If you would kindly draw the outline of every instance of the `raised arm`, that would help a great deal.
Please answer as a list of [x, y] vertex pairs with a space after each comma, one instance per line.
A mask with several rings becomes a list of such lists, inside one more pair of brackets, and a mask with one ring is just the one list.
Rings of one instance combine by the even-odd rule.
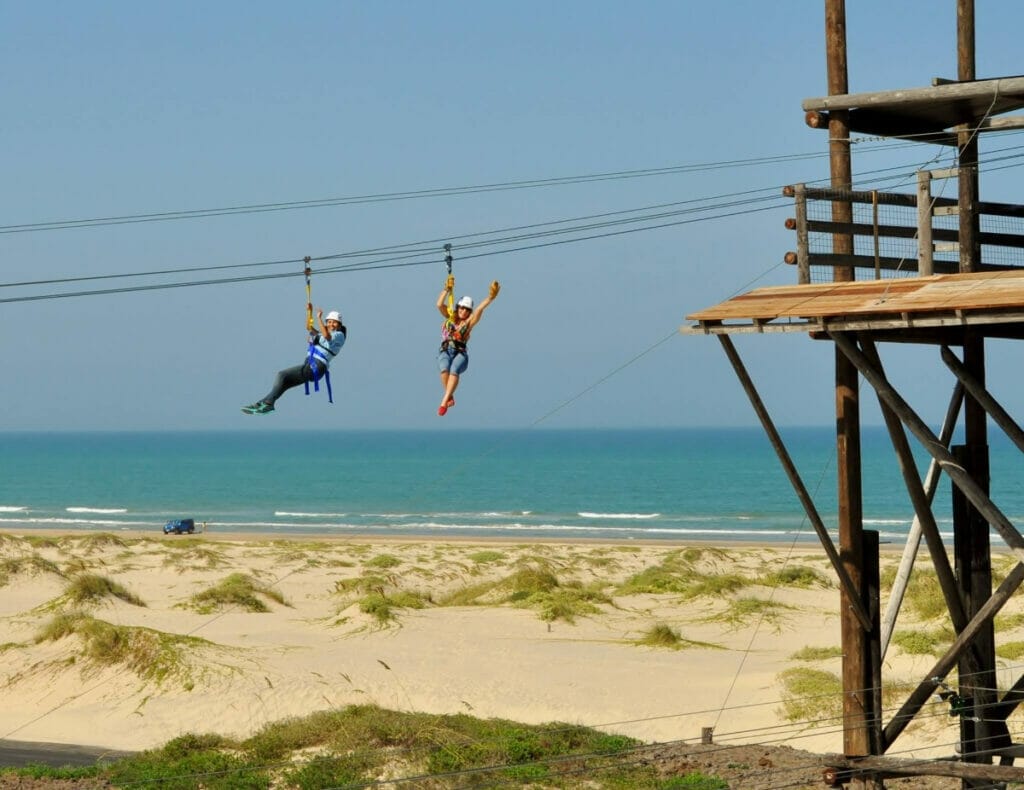
[[484, 311], [494, 300], [500, 291], [500, 285], [498, 281], [493, 281], [490, 286], [488, 297], [482, 300], [473, 312], [468, 321], [470, 328], [474, 327], [479, 321]]
[[323, 319], [323, 312], [322, 308], [317, 308], [317, 321], [319, 325], [319, 333], [326, 341], [330, 341], [332, 335], [330, 331], [326, 326]]
[[445, 303], [448, 296], [454, 288], [454, 277], [450, 274], [446, 281], [446, 285], [440, 294], [437, 301], [437, 307], [439, 311], [446, 319], [450, 317], [447, 305]]

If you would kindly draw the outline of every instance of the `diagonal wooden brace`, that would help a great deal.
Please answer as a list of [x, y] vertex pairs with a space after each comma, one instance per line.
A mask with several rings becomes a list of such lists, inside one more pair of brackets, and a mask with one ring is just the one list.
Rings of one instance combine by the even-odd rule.
[[860, 593], [847, 572], [806, 488], [747, 372], [733, 344], [727, 335], [717, 335], [764, 428], [797, 495], [800, 500], [811, 523], [836, 572], [842, 586], [858, 620], [866, 632], [872, 632], [872, 620], [864, 604]]
[[828, 329], [828, 334], [844, 354], [875, 389], [879, 397], [898, 415], [900, 419], [921, 443], [924, 448], [936, 461], [972, 504], [997, 531], [1018, 558], [1024, 561], [1024, 537], [992, 501], [982, 488], [964, 469], [924, 422], [902, 398], [883, 375], [879, 372], [846, 333]]

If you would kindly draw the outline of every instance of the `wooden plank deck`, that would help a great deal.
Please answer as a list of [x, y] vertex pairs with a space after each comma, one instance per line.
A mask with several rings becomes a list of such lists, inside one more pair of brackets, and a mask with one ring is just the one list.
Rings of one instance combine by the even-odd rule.
[[928, 325], [1018, 323], [1024, 318], [1024, 270], [1001, 271], [862, 281], [767, 287], [736, 296], [717, 305], [688, 314], [686, 320], [697, 322], [697, 326], [683, 327], [685, 333], [696, 333], [733, 328], [737, 331], [763, 331], [776, 323], [775, 329], [791, 328], [790, 331], [815, 331], [827, 324], [841, 329], [843, 322], [888, 329], [918, 327]]

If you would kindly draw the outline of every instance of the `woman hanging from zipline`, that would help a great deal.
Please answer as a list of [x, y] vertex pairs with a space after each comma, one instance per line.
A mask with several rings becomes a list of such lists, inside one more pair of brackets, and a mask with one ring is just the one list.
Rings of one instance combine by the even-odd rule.
[[328, 367], [331, 361], [340, 351], [346, 340], [347, 330], [338, 311], [331, 311], [324, 317], [322, 308], [317, 310], [318, 331], [314, 326], [310, 279], [311, 271], [308, 265], [310, 259], [306, 258], [305, 272], [307, 296], [307, 308], [306, 325], [308, 336], [308, 345], [306, 358], [303, 364], [283, 369], [278, 372], [270, 392], [261, 399], [250, 405], [241, 408], [245, 414], [266, 414], [275, 410], [275, 404], [284, 392], [303, 383], [308, 396], [310, 382], [314, 383], [314, 391], [319, 391], [319, 381], [325, 380], [329, 402], [333, 403], [330, 378]]
[[450, 244], [445, 246], [448, 271], [445, 287], [438, 297], [437, 308], [445, 319], [442, 325], [442, 341], [438, 358], [441, 384], [444, 392], [438, 411], [438, 416], [444, 416], [448, 409], [455, 405], [454, 394], [461, 376], [469, 366], [467, 344], [472, 330], [480, 320], [483, 313], [500, 292], [500, 285], [497, 280], [491, 283], [488, 296], [475, 309], [472, 297], [464, 294], [454, 306], [454, 277], [451, 272]]

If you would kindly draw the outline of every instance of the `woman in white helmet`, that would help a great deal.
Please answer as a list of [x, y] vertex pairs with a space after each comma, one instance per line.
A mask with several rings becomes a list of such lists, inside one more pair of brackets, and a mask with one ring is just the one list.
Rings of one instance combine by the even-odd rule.
[[277, 374], [271, 391], [260, 400], [250, 405], [242, 407], [242, 411], [247, 414], [264, 414], [274, 411], [276, 401], [284, 392], [301, 384], [318, 381], [327, 375], [329, 363], [340, 351], [346, 340], [347, 330], [342, 322], [341, 315], [336, 311], [329, 312], [325, 320], [322, 309], [317, 309], [317, 317], [320, 328], [318, 332], [310, 328], [310, 344], [306, 360], [303, 364], [281, 370]]
[[454, 286], [454, 278], [449, 275], [445, 288], [438, 297], [437, 308], [445, 319], [442, 325], [442, 342], [438, 358], [441, 382], [444, 393], [438, 411], [439, 416], [445, 415], [448, 408], [455, 406], [454, 393], [459, 383], [460, 376], [468, 369], [468, 356], [467, 345], [471, 331], [479, 321], [485, 309], [493, 302], [501, 288], [497, 281], [492, 282], [488, 296], [474, 309], [473, 299], [469, 296], [459, 298], [453, 314], [445, 303]]

